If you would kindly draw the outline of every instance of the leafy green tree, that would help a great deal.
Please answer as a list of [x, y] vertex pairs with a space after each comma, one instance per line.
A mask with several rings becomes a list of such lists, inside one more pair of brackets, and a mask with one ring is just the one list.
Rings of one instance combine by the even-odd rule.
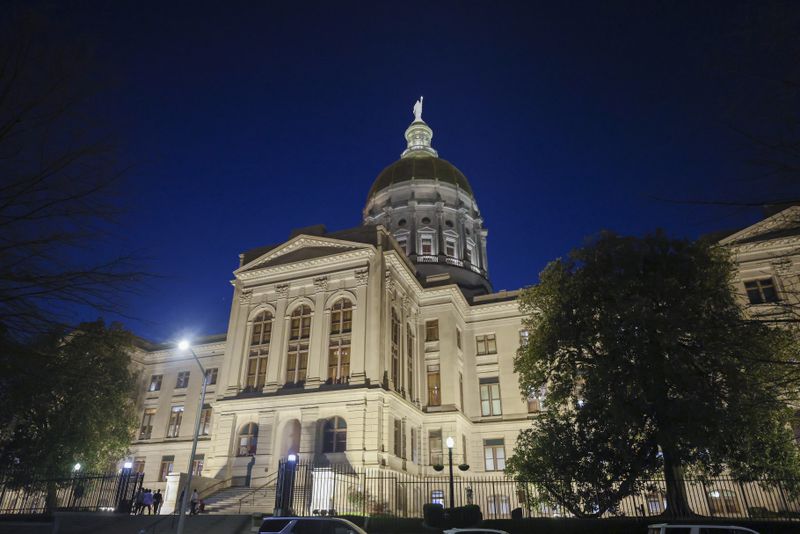
[[545, 413], [520, 437], [508, 468], [513, 475], [539, 483], [545, 498], [557, 502], [578, 516], [597, 516], [616, 509], [621, 499], [640, 490], [644, 479], [663, 473], [666, 484], [667, 515], [691, 515], [682, 480], [686, 472], [715, 475], [726, 469], [739, 480], [792, 479], [800, 478], [800, 457], [790, 426], [793, 411], [787, 406], [797, 400], [800, 371], [797, 365], [775, 365], [798, 361], [797, 345], [790, 332], [748, 320], [732, 293], [732, 265], [724, 250], [707, 243], [672, 239], [660, 232], [640, 238], [604, 233], [566, 258], [551, 262], [541, 274], [539, 285], [526, 289], [520, 299], [530, 340], [514, 359], [523, 393], [546, 387]]
[[0, 459], [2, 467], [26, 476], [54, 477], [64, 475], [78, 461], [88, 471], [106, 471], [110, 463], [125, 455], [135, 426], [134, 406], [136, 377], [129, 365], [133, 336], [118, 325], [107, 326], [101, 321], [82, 323], [76, 331], [53, 333], [25, 343], [11, 341], [5, 336], [0, 358], [0, 400], [1, 410]]

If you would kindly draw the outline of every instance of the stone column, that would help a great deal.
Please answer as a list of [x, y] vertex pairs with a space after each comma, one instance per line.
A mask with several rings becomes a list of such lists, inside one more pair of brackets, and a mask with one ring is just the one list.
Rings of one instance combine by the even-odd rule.
[[226, 344], [227, 365], [222, 378], [226, 383], [225, 396], [235, 396], [241, 388], [240, 379], [245, 340], [242, 334], [246, 326], [246, 320], [252, 296], [252, 289], [243, 289], [238, 281], [235, 285], [233, 303], [230, 316]]
[[364, 384], [366, 377], [365, 359], [367, 324], [367, 312], [368, 307], [367, 296], [368, 268], [355, 270], [356, 294], [356, 300], [353, 311], [353, 323], [351, 335], [350, 384]]
[[265, 483], [266, 479], [269, 475], [269, 468], [272, 464], [275, 454], [278, 454], [273, 449], [275, 441], [276, 412], [273, 410], [260, 410], [258, 416], [258, 424], [259, 432], [257, 444], [257, 451], [255, 464], [252, 471], [251, 487], [258, 487]]
[[325, 353], [327, 346], [327, 338], [329, 326], [329, 314], [325, 314], [325, 303], [328, 284], [327, 276], [321, 276], [314, 279], [314, 309], [311, 324], [311, 338], [309, 344], [309, 351], [305, 389], [316, 389], [324, 380], [327, 357]]
[[286, 312], [289, 290], [289, 284], [281, 284], [276, 286], [277, 300], [275, 317], [273, 323], [273, 328], [270, 346], [267, 376], [264, 392], [275, 392], [285, 382], [284, 377], [286, 362], [286, 340], [288, 336], [288, 324], [289, 320], [286, 316]]

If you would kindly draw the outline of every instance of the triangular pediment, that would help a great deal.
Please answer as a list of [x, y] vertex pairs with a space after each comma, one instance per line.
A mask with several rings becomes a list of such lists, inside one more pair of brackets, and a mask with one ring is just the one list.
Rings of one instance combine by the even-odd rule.
[[720, 240], [720, 244], [725, 245], [735, 245], [763, 241], [796, 235], [800, 235], [800, 206], [792, 206], [774, 215], [756, 223], [733, 234]]
[[347, 241], [317, 236], [299, 235], [265, 253], [244, 265], [235, 271], [235, 275], [245, 272], [298, 262], [309, 261], [314, 259], [362, 249], [370, 249], [371, 245], [351, 241]]

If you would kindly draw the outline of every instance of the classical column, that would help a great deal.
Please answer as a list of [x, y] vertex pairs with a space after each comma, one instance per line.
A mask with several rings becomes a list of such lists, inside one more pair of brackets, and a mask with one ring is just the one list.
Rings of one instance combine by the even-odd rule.
[[230, 315], [226, 345], [227, 366], [223, 379], [226, 385], [225, 396], [235, 396], [240, 390], [241, 386], [240, 379], [245, 350], [244, 346], [245, 342], [244, 333], [247, 323], [247, 317], [252, 296], [252, 289], [241, 288], [241, 282], [236, 282], [234, 292], [234, 302]]
[[367, 318], [366, 310], [368, 309], [367, 294], [368, 272], [368, 267], [354, 271], [355, 283], [356, 302], [354, 303], [351, 339], [350, 374], [350, 384], [363, 384], [366, 378], [365, 357], [366, 346]]
[[276, 286], [277, 301], [270, 346], [267, 375], [267, 379], [264, 392], [275, 392], [283, 383], [285, 377], [281, 375], [285, 372], [286, 349], [286, 342], [289, 319], [286, 316], [289, 288], [289, 284], [280, 284]]
[[329, 326], [329, 314], [325, 314], [325, 303], [327, 292], [328, 280], [327, 276], [314, 277], [314, 307], [311, 324], [311, 337], [309, 345], [309, 352], [307, 366], [307, 375], [304, 389], [316, 389], [324, 380], [327, 357], [325, 353], [327, 346], [327, 338]]

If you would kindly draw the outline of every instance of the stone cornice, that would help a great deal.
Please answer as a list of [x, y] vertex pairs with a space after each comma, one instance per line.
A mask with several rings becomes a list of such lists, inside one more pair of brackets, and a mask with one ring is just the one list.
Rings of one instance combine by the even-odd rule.
[[[800, 206], [792, 206], [774, 215], [756, 223], [719, 241], [721, 245], [729, 246], [734, 245], [735, 247], [737, 241], [755, 236], [783, 227], [787, 227], [787, 223], [796, 225], [800, 217]], [[768, 240], [767, 243], [775, 242], [780, 240]]]
[[374, 248], [369, 246], [354, 251], [339, 253], [335, 253], [331, 255], [269, 267], [252, 269], [246, 271], [238, 270], [234, 273], [239, 280], [244, 281], [256, 279], [289, 272], [294, 272], [306, 269], [310, 269], [348, 261], [361, 259], [368, 260], [374, 256], [375, 252]]
[[[374, 249], [371, 245], [357, 242], [335, 239], [319, 236], [308, 236], [302, 234], [291, 239], [283, 244], [259, 257], [234, 271], [234, 274], [238, 277], [243, 273], [282, 256], [295, 250], [306, 247], [351, 248], [357, 248]], [[288, 265], [296, 265], [294, 262]]]

